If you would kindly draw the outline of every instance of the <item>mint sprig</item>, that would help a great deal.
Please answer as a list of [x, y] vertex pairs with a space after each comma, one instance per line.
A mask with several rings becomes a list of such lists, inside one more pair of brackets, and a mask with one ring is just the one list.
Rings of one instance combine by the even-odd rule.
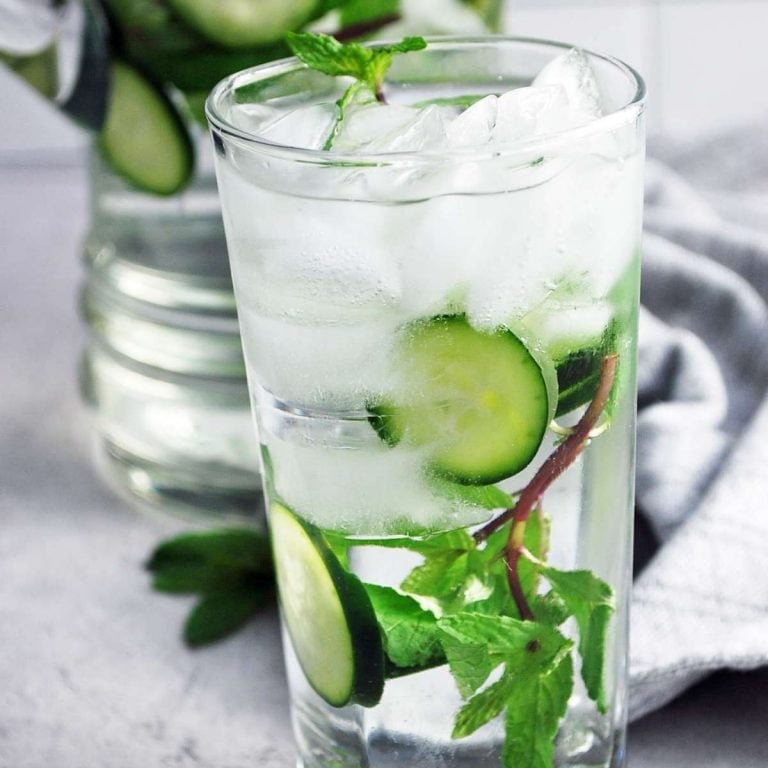
[[422, 50], [427, 44], [424, 38], [418, 36], [406, 37], [397, 44], [372, 47], [367, 47], [354, 42], [342, 43], [328, 34], [289, 32], [286, 35], [286, 42], [297, 57], [309, 67], [331, 76], [349, 76], [366, 85], [379, 101], [385, 101], [382, 89], [384, 78], [396, 54]]
[[395, 55], [424, 49], [428, 43], [419, 36], [406, 37], [397, 44], [367, 47], [355, 42], [342, 42], [328, 35], [318, 33], [288, 32], [285, 39], [293, 53], [310, 68], [334, 77], [342, 76], [351, 77], [355, 80], [336, 103], [337, 115], [330, 133], [323, 146], [324, 151], [330, 150], [339, 132], [347, 110], [351, 104], [363, 104], [374, 100], [386, 104], [383, 88], [384, 79]]
[[[616, 355], [607, 355], [603, 360], [594, 398], [572, 433], [550, 455], [524, 489], [512, 496], [510, 506], [470, 536], [464, 531], [454, 531], [420, 540], [393, 540], [375, 545], [404, 547], [423, 555], [423, 561], [406, 576], [399, 589], [418, 598], [419, 606], [430, 605], [437, 615], [436, 626], [443, 634], [438, 639], [460, 694], [467, 700], [456, 715], [452, 735], [462, 739], [504, 713], [505, 733], [502, 761], [504, 768], [551, 768], [556, 736], [574, 687], [574, 643], [558, 628], [575, 618], [582, 675], [588, 693], [601, 713], [608, 709], [604, 678], [606, 636], [615, 604], [612, 588], [590, 571], [562, 571], [546, 564], [550, 525], [540, 509], [545, 490], [578, 458], [610, 397], [616, 372]], [[386, 626], [399, 626], [408, 616], [398, 616], [398, 604], [389, 604]], [[549, 590], [542, 595], [542, 578], [549, 584]], [[501, 497], [491, 495], [489, 507]]]
[[206, 645], [221, 640], [237, 631], [253, 617], [261, 608], [270, 603], [273, 596], [273, 590], [266, 583], [259, 585], [245, 585], [235, 589], [228, 589], [204, 594], [195, 605], [185, 621], [183, 632], [184, 641], [191, 647]]
[[239, 629], [265, 605], [271, 601], [273, 590], [269, 545], [265, 535], [255, 530], [233, 528], [184, 533], [162, 542], [153, 552], [145, 566], [152, 575], [152, 586], [158, 591], [174, 594], [197, 594], [199, 599], [186, 620], [183, 632], [184, 642], [193, 647], [208, 644], [224, 638]]
[[503, 753], [503, 764], [510, 767], [551, 768], [554, 748], [554, 739], [573, 687], [571, 651], [572, 643], [555, 628], [536, 622], [523, 621], [503, 616], [475, 615], [446, 616], [437, 623], [447, 636], [445, 642], [449, 664], [460, 691], [465, 697], [483, 684], [492, 671], [504, 663], [504, 668], [499, 678], [479, 692], [475, 693], [457, 713], [452, 734], [453, 738], [463, 738], [473, 733], [505, 711], [506, 738]]

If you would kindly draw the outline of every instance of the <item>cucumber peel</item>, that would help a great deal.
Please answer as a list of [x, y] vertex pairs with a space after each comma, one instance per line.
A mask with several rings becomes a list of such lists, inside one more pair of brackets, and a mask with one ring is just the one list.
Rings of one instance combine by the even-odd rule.
[[362, 583], [356, 576], [344, 569], [320, 530], [303, 520], [282, 504], [274, 501], [270, 507], [270, 527], [277, 581], [283, 616], [297, 658], [311, 687], [331, 706], [340, 707], [352, 703], [373, 707], [380, 699], [384, 684], [385, 663], [381, 631], [369, 597]]
[[134, 186], [144, 191], [159, 195], [173, 195], [188, 183], [194, 169], [194, 156], [192, 144], [185, 124], [173, 105], [160, 88], [135, 68], [121, 61], [114, 61], [112, 67], [112, 81], [106, 120], [98, 139], [100, 150], [114, 171]]

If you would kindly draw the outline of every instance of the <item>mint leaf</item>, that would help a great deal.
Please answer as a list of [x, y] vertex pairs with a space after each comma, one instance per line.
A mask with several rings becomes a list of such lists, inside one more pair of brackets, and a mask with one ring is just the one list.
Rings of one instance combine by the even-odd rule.
[[190, 567], [201, 566], [224, 567], [265, 572], [270, 571], [270, 558], [269, 545], [265, 534], [255, 530], [230, 528], [191, 532], [184, 533], [163, 542], [153, 551], [146, 565], [148, 570], [158, 572], [171, 567], [183, 566]]
[[401, 548], [404, 543], [407, 548], [425, 555], [442, 551], [451, 550], [470, 550], [475, 547], [475, 543], [471, 535], [464, 529], [456, 529], [446, 532], [424, 537], [420, 539], [401, 541]]
[[553, 764], [555, 738], [573, 688], [573, 664], [570, 652], [558, 657], [549, 669], [529, 669], [516, 676], [514, 689], [508, 701], [505, 719], [506, 736], [502, 756], [503, 768], [551, 768]]
[[346, 570], [350, 570], [349, 555], [349, 550], [351, 545], [349, 540], [343, 536], [329, 531], [323, 533], [323, 536], [333, 553]]
[[516, 683], [515, 675], [504, 672], [501, 678], [471, 698], [459, 711], [456, 717], [452, 733], [452, 738], [459, 739], [469, 735], [498, 716], [505, 707], [514, 690]]
[[360, 81], [356, 81], [348, 87], [342, 97], [336, 102], [337, 112], [335, 120], [330, 132], [323, 145], [323, 150], [327, 151], [333, 148], [333, 144], [341, 129], [342, 124], [347, 111], [351, 105], [363, 105], [370, 102], [375, 101], [375, 96], [370, 90], [366, 83]]
[[156, 591], [173, 594], [203, 594], [241, 587], [249, 581], [249, 575], [242, 570], [225, 567], [215, 567], [208, 565], [171, 564], [162, 568], [153, 574], [152, 585]]
[[401, 584], [401, 590], [416, 595], [435, 598], [443, 609], [456, 609], [463, 605], [464, 588], [469, 576], [468, 564], [469, 566], [468, 550], [447, 550], [431, 553], [426, 556], [424, 564], [413, 569]]
[[381, 87], [386, 73], [395, 54], [420, 50], [426, 47], [426, 41], [420, 37], [406, 37], [398, 44], [372, 47], [366, 47], [354, 42], [342, 43], [330, 36], [323, 34], [287, 32], [286, 41], [293, 52], [301, 61], [311, 68], [331, 76], [349, 76], [366, 84], [381, 102]]
[[469, 486], [451, 482], [436, 476], [430, 478], [430, 484], [435, 493], [452, 501], [491, 510], [498, 509], [505, 509], [511, 507], [514, 503], [512, 496], [495, 486]]
[[544, 656], [558, 653], [563, 644], [571, 645], [556, 629], [536, 622], [524, 621], [510, 617], [463, 613], [444, 617], [438, 620], [438, 627], [451, 638], [461, 644], [482, 647], [490, 659], [498, 662], [513, 659], [520, 660], [536, 654], [530, 650], [530, 645], [535, 645], [537, 654], [540, 650]]
[[538, 622], [544, 623], [553, 626], [558, 626], [564, 623], [571, 615], [567, 607], [560, 597], [552, 590], [545, 595], [537, 595], [532, 598], [530, 602], [532, 610]]
[[373, 55], [368, 66], [368, 82], [379, 98], [380, 92], [386, 73], [390, 67], [395, 54], [413, 52], [426, 48], [427, 44], [423, 37], [416, 36], [405, 37], [397, 44], [376, 47], [373, 51]]
[[547, 566], [541, 571], [576, 620], [579, 628], [579, 640], [578, 647], [582, 660], [581, 674], [590, 697], [595, 701], [600, 712], [606, 712], [607, 706], [604, 683], [604, 669], [606, 636], [611, 616], [615, 608], [614, 592], [610, 586], [589, 571], [561, 571]]
[[462, 109], [466, 109], [487, 96], [489, 94], [470, 94], [466, 95], [460, 95], [449, 97], [441, 97], [429, 99], [414, 103], [413, 107], [422, 108], [432, 105], [441, 106], [454, 106]]
[[176, 594], [198, 593], [203, 597], [189, 615], [184, 630], [184, 638], [189, 645], [196, 646], [215, 641], [238, 629], [271, 595], [271, 563], [268, 543], [265, 534], [249, 529], [219, 529], [185, 533], [161, 543], [153, 552], [146, 566], [152, 572], [153, 586], [158, 591]]
[[[531, 512], [527, 522], [524, 539], [524, 546], [539, 560], [546, 560], [549, 548], [550, 528], [549, 520], [543, 514], [540, 509], [536, 509]], [[535, 596], [539, 586], [540, 578], [540, 567], [525, 558], [521, 558], [518, 564], [519, 579], [526, 597], [530, 601]]]
[[[488, 597], [467, 604], [466, 610], [489, 614], [500, 614], [520, 618], [518, 609], [510, 593], [507, 566], [503, 556], [509, 538], [510, 524], [506, 524], [493, 533], [487, 540], [484, 548], [474, 555], [482, 560], [483, 565], [474, 567], [474, 571], [479, 574], [489, 593]], [[536, 509], [529, 518], [525, 533], [524, 542], [527, 549], [539, 559], [544, 559], [547, 553], [549, 538], [549, 524], [547, 519]], [[519, 579], [524, 593], [529, 604], [535, 599], [539, 583], [539, 567], [524, 558], [518, 562]]]
[[564, 648], [570, 648], [571, 644], [554, 628], [534, 622], [523, 621], [511, 617], [466, 613], [443, 617], [438, 620], [438, 626], [446, 634], [442, 641], [451, 671], [455, 677], [460, 693], [465, 697], [476, 690], [487, 678], [491, 671], [504, 661], [514, 668], [529, 665], [531, 658], [544, 665]]
[[471, 550], [475, 545], [472, 536], [463, 529], [456, 529], [447, 532], [407, 538], [402, 536], [377, 539], [363, 539], [350, 541], [349, 545], [356, 547], [374, 546], [383, 548], [404, 549], [424, 555], [446, 551], [463, 550]]
[[196, 647], [220, 640], [236, 631], [252, 617], [270, 598], [271, 590], [266, 588], [258, 589], [251, 587], [235, 590], [227, 590], [208, 594], [199, 601], [187, 618], [184, 628], [184, 639], [189, 646]]
[[465, 530], [459, 529], [418, 540], [391, 540], [390, 545], [404, 547], [423, 555], [425, 559], [423, 564], [414, 568], [402, 582], [401, 589], [405, 592], [434, 599], [442, 611], [458, 610], [464, 605], [466, 582], [471, 578], [469, 553], [475, 549], [475, 541]]
[[465, 643], [450, 635], [446, 635], [441, 641], [452, 674], [462, 698], [467, 698], [480, 688], [493, 670], [500, 662], [494, 662], [482, 645]]
[[[550, 767], [554, 738], [572, 690], [572, 664], [570, 651], [573, 644], [554, 628], [537, 622], [522, 621], [509, 617], [474, 614], [460, 614], [439, 619], [437, 624], [446, 636], [443, 642], [450, 668], [462, 696], [466, 697], [477, 691], [496, 667], [504, 662], [505, 668], [499, 679], [472, 697], [460, 710], [454, 724], [453, 736], [459, 738], [468, 735], [495, 717], [506, 707], [506, 722], [505, 765]], [[550, 763], [542, 762], [548, 755]]]
[[434, 615], [420, 606], [414, 599], [401, 594], [392, 588], [365, 583], [365, 588], [373, 606], [378, 621], [384, 633], [386, 653], [390, 661], [397, 667], [405, 669], [419, 667], [424, 668], [442, 663], [446, 660], [440, 642], [441, 633]]
[[295, 55], [310, 68], [331, 76], [349, 76], [362, 81], [367, 81], [368, 67], [371, 57], [371, 51], [357, 43], [341, 43], [331, 36], [323, 34], [292, 32], [288, 31], [285, 37], [287, 43]]

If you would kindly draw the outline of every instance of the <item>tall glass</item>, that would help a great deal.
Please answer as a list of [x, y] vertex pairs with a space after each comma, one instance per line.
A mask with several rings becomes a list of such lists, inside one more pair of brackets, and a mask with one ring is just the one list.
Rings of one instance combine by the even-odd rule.
[[[632, 69], [609, 57], [586, 53], [602, 100], [602, 115], [574, 127], [531, 138], [432, 150], [360, 154], [302, 149], [273, 143], [258, 133], [264, 113], [309, 104], [333, 104], [346, 85], [287, 60], [234, 75], [218, 85], [207, 102], [252, 402], [261, 442], [299, 763], [307, 768], [361, 766], [498, 766], [529, 768], [622, 765], [625, 739], [627, 630], [632, 532], [636, 341], [642, 189], [644, 86]], [[569, 47], [543, 41], [493, 38], [433, 41], [426, 50], [397, 59], [384, 86], [389, 103], [448, 105], [529, 85], [539, 70]]]

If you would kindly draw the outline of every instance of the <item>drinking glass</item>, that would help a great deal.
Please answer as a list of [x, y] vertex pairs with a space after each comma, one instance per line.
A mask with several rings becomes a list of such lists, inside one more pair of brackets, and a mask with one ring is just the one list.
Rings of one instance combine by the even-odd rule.
[[[409, 119], [378, 144], [311, 150], [348, 82], [310, 71], [294, 58], [237, 73], [217, 85], [207, 104], [254, 417], [257, 423], [279, 591], [295, 738], [302, 767], [617, 766], [624, 762], [627, 638], [632, 543], [636, 341], [642, 196], [644, 86], [638, 74], [616, 59], [553, 42], [495, 37], [433, 40], [425, 50], [396, 58], [384, 85], [388, 105], [369, 105], [365, 120]], [[554, 59], [572, 99], [596, 99], [601, 111], [571, 125], [550, 124], [538, 132], [523, 131], [542, 89], [522, 90]], [[487, 105], [506, 135], [488, 140]], [[341, 120], [348, 138], [363, 109]], [[502, 126], [502, 105], [516, 116]]]

